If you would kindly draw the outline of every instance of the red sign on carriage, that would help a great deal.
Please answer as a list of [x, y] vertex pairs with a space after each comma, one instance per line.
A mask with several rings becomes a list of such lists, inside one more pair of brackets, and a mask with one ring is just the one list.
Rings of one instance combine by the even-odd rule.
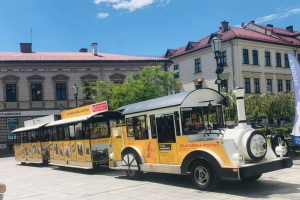
[[99, 112], [107, 111], [108, 110], [108, 106], [107, 101], [103, 101], [105, 102], [95, 103], [97, 104], [92, 104], [92, 113]]

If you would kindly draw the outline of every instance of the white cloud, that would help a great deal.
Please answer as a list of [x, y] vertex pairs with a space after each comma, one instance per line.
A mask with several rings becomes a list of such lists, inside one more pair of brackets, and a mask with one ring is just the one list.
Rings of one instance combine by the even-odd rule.
[[97, 15], [97, 19], [98, 18], [102, 19], [107, 17], [110, 15], [107, 13], [98, 13]]
[[110, 6], [110, 5], [115, 9], [123, 9], [128, 10], [131, 12], [135, 11], [137, 9], [141, 9], [149, 5], [156, 3], [159, 5], [157, 6], [163, 6], [169, 3], [172, 0], [93, 0], [95, 4], [99, 5], [97, 4], [105, 3]]
[[295, 8], [293, 9], [288, 10], [285, 12], [272, 14], [262, 17], [255, 19], [256, 23], [259, 23], [273, 20], [283, 18], [285, 18], [291, 15], [293, 15], [300, 14], [300, 8]]

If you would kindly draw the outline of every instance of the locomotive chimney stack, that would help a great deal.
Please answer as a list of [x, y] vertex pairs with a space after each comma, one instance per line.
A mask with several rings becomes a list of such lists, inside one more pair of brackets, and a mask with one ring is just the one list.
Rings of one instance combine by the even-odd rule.
[[234, 91], [236, 98], [237, 105], [238, 119], [239, 126], [242, 125], [247, 125], [245, 110], [244, 98], [244, 94], [245, 92], [244, 88], [240, 87], [237, 87]]

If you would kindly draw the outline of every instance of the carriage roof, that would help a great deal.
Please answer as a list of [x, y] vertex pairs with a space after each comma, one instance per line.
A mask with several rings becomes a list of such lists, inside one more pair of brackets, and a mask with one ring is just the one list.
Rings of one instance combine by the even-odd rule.
[[[201, 91], [205, 90], [206, 91], [210, 91], [210, 93], [216, 93], [222, 97], [223, 98], [221, 94], [214, 90], [209, 88], [203, 88], [203, 89], [187, 91], [178, 93], [173, 95], [166, 96], [153, 99], [136, 103], [127, 105], [121, 107], [116, 110], [122, 112], [122, 115], [126, 115], [136, 113], [143, 112], [151, 110], [161, 109], [169, 107], [177, 106], [182, 105], [182, 104], [187, 97], [191, 94], [197, 91]], [[203, 100], [207, 100], [207, 96], [204, 95], [202, 101]], [[202, 99], [197, 99], [197, 102], [202, 100]]]

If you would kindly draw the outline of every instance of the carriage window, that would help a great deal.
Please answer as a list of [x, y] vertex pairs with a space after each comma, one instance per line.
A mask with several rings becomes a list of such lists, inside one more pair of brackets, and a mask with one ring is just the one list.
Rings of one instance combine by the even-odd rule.
[[176, 142], [175, 131], [174, 124], [174, 120], [173, 115], [164, 115], [155, 119], [157, 119], [157, 124], [158, 130], [157, 128], [158, 134], [158, 142], [161, 143], [167, 143]]
[[180, 127], [179, 122], [180, 124], [179, 119], [179, 114], [176, 110], [176, 112], [174, 112], [175, 121], [176, 129], [176, 135], [179, 136], [180, 136]]
[[153, 139], [157, 138], [157, 132], [156, 127], [155, 116], [154, 115], [150, 115], [150, 122], [151, 134]]
[[144, 116], [139, 116], [137, 117], [129, 118], [126, 120], [127, 126], [127, 135], [128, 137], [132, 137], [134, 136], [136, 140], [145, 139], [149, 139], [148, 132], [146, 125], [146, 117]]
[[100, 138], [109, 137], [109, 133], [107, 123], [106, 121], [101, 121], [103, 122], [96, 122], [90, 123], [90, 129], [91, 137], [92, 139], [96, 138]]
[[79, 123], [75, 125], [75, 139], [82, 139], [84, 134], [82, 128], [82, 123]]
[[64, 131], [62, 126], [58, 126], [57, 128], [57, 132], [58, 140], [64, 140]]

